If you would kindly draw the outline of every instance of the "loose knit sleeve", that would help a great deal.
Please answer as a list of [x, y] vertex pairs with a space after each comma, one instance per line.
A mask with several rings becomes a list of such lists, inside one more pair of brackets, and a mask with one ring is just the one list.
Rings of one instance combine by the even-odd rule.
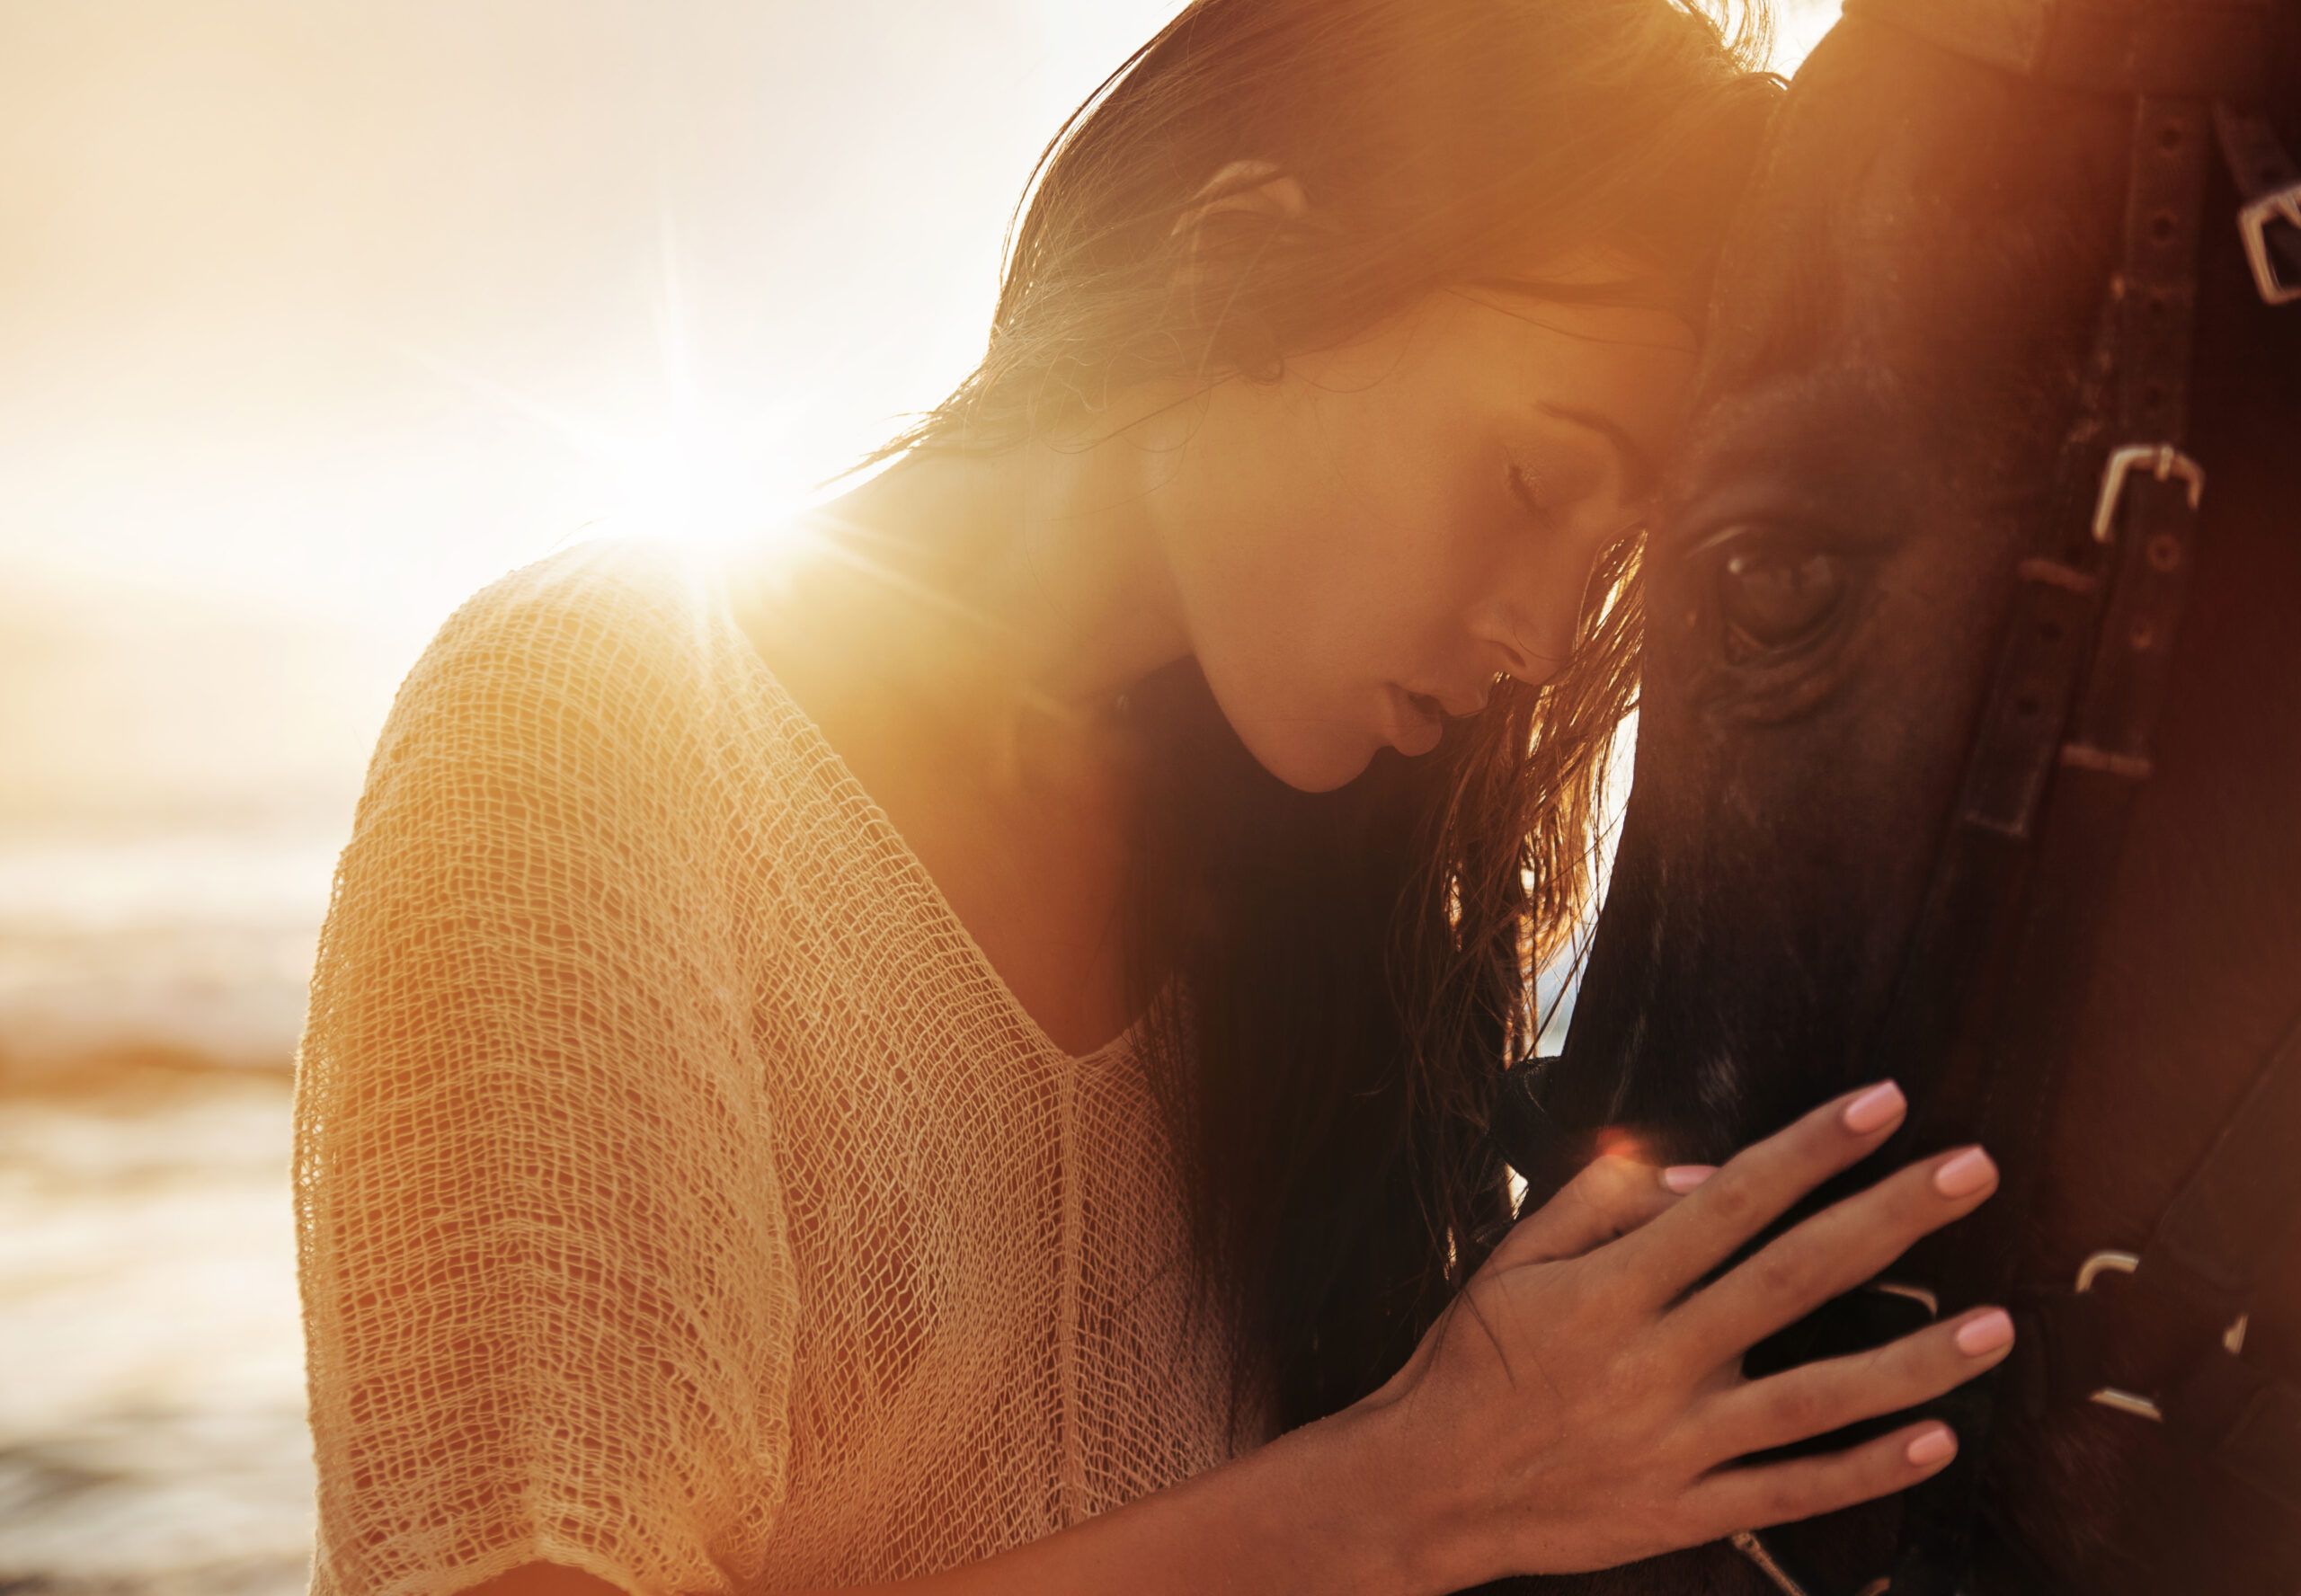
[[442, 1596], [534, 1560], [574, 1565], [642, 1595], [728, 1591], [755, 1576], [786, 1490], [795, 1286], [752, 1040], [742, 927], [732, 909], [742, 826], [713, 692], [714, 662], [671, 607], [565, 558], [500, 583], [450, 622], [404, 687], [386, 727], [337, 878], [299, 1065], [297, 1193], [321, 1516], [314, 1590], [320, 1596]]

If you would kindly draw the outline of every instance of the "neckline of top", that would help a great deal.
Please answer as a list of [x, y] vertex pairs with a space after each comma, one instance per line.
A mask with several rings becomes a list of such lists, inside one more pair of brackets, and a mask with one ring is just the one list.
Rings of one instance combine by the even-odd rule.
[[724, 583], [715, 585], [715, 620], [733, 634], [732, 640], [755, 678], [762, 699], [779, 713], [813, 767], [822, 772], [833, 791], [849, 799], [861, 824], [886, 845], [898, 867], [915, 880], [935, 920], [955, 935], [1008, 1019], [1035, 1050], [1079, 1067], [1102, 1063], [1133, 1051], [1148, 1019], [1138, 1015], [1115, 1035], [1087, 1053], [1073, 1053], [1054, 1040], [1020, 1000], [950, 903], [939, 884], [879, 803], [873, 798], [809, 714], [782, 683], [736, 614]]

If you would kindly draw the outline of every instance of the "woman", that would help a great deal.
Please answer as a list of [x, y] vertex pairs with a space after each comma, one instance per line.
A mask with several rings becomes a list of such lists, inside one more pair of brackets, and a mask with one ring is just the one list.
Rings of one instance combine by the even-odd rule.
[[1624, 1148], [1515, 1228], [1481, 1128], [1487, 1085], [1537, 1030], [1523, 973], [1581, 907], [1596, 764], [1630, 691], [1631, 542], [1691, 381], [1701, 283], [1772, 96], [1705, 22], [1662, 0], [1198, 0], [1115, 77], [1050, 151], [1020, 228], [983, 367], [815, 523], [808, 559], [710, 571], [630, 546], [576, 554], [506, 580], [453, 620], [402, 693], [341, 872], [304, 1056], [299, 1181], [326, 1592], [1447, 1591], [1510, 1572], [1595, 1568], [1900, 1488], [1941, 1466], [1955, 1442], [1926, 1423], [1841, 1453], [1730, 1469], [1732, 1460], [1928, 1398], [2003, 1357], [2012, 1326], [1992, 1309], [1917, 1334], [1879, 1359], [1742, 1381], [1741, 1350], [1985, 1200], [1994, 1175], [1978, 1148], [1904, 1169], [1697, 1290], [1746, 1239], [1899, 1122], [1890, 1085], [1828, 1106], [1725, 1168], [1654, 1170]]

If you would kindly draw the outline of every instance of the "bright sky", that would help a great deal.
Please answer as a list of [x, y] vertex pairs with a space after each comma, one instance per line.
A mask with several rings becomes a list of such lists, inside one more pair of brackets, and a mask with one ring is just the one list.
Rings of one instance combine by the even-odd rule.
[[426, 628], [473, 587], [565, 541], [615, 529], [751, 516], [801, 493], [949, 386], [980, 347], [1008, 212], [1038, 148], [1069, 109], [1171, 12], [1173, 0], [840, 0], [838, 5], [751, 0], [105, 0], [101, 4], [0, 5], [0, 225], [11, 243], [0, 307], [0, 553], [342, 609], [391, 629]]

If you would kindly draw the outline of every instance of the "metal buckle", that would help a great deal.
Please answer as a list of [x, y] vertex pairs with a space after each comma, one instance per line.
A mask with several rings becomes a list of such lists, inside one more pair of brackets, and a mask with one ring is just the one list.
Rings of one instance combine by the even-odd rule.
[[2206, 480], [2202, 467], [2171, 443], [2126, 445], [2111, 452], [2105, 466], [2092, 528], [2094, 541], [2104, 545], [2113, 540], [2116, 514], [2128, 474], [2137, 466], [2147, 466], [2160, 483], [2179, 475], [2187, 484], [2187, 503], [2193, 511], [2199, 506]]
[[[2138, 1267], [2141, 1260], [2133, 1253], [2106, 1248], [2092, 1254], [2080, 1264], [2074, 1287], [2076, 1294], [2089, 1293], [2097, 1276], [2105, 1270], [2131, 1275]], [[2161, 1423], [2164, 1415], [2154, 1402], [2145, 1396], [2113, 1387], [2105, 1387], [2090, 1393], [2090, 1402]]]
[[1874, 1293], [1890, 1296], [1911, 1301], [1923, 1309], [1929, 1320], [1938, 1319], [1940, 1311], [1937, 1293], [1925, 1287], [1880, 1278], [1866, 1282], [1862, 1289]]
[[[2086, 1294], [2101, 1273], [2107, 1271], [2131, 1275], [2142, 1263], [2137, 1255], [2119, 1249], [2105, 1249], [2094, 1252], [2081, 1264], [2076, 1277], [2074, 1291]], [[2114, 1410], [2162, 1423], [2164, 1414], [2152, 1399], [2113, 1387], [2104, 1387], [2090, 1394], [2089, 1400]], [[2249, 1324], [2249, 1314], [2242, 1314], [2223, 1332], [2222, 1345], [2232, 1355], [2241, 1352]]]
[[2269, 247], [2268, 229], [2272, 220], [2279, 220], [2301, 231], [2301, 182], [2262, 195], [2240, 208], [2237, 221], [2245, 253], [2260, 295], [2267, 305], [2277, 306], [2301, 299], [2301, 282], [2288, 284], [2281, 280]]

